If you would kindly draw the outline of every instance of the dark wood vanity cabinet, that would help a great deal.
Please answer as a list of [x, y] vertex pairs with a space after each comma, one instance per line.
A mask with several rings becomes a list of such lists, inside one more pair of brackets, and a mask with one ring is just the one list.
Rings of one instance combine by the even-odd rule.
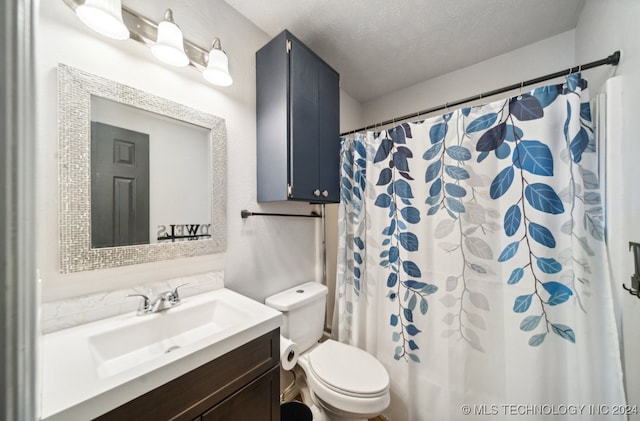
[[256, 53], [257, 148], [258, 202], [293, 200], [315, 203], [336, 203], [340, 201], [339, 183], [340, 125], [339, 100], [339, 74], [288, 31], [284, 31]]
[[98, 421], [146, 420], [153, 421], [165, 420], [186, 421], [280, 421], [279, 392], [279, 330], [277, 329], [242, 346], [139, 397], [97, 418]]

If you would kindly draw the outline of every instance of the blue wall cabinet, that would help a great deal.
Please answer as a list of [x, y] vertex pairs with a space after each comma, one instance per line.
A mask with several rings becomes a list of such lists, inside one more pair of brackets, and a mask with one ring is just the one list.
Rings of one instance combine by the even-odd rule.
[[256, 53], [257, 149], [257, 197], [259, 202], [294, 200], [315, 203], [339, 203], [339, 155], [340, 151], [339, 130], [339, 74], [289, 32], [285, 30]]

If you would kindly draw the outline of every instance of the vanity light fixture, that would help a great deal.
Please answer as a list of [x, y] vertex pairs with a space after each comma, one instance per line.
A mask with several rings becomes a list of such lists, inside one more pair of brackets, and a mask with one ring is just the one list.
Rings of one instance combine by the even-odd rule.
[[234, 82], [229, 72], [228, 65], [228, 57], [221, 47], [221, 43], [220, 39], [216, 37], [213, 42], [211, 49], [208, 55], [208, 60], [207, 67], [203, 72], [203, 77], [210, 83], [220, 86], [229, 86]]
[[189, 65], [189, 59], [184, 50], [184, 44], [182, 32], [173, 19], [173, 13], [171, 9], [167, 9], [164, 15], [164, 19], [158, 26], [156, 43], [150, 48], [155, 57], [167, 64], [179, 67], [183, 67]]
[[167, 64], [180, 67], [189, 65], [197, 70], [202, 72], [205, 79], [212, 84], [225, 87], [232, 84], [233, 80], [229, 72], [228, 55], [222, 50], [220, 38], [215, 38], [209, 51], [184, 38], [181, 30], [174, 22], [172, 9], [166, 9], [163, 20], [158, 24], [151, 20], [122, 5], [122, 0], [61, 0], [72, 10], [77, 14], [81, 21], [97, 32], [114, 39], [125, 39], [129, 38], [150, 48], [155, 57]]
[[82, 22], [95, 31], [107, 37], [118, 40], [123, 40], [128, 39], [130, 35], [129, 31], [123, 21], [122, 12], [121, 0], [85, 0], [85, 2], [77, 7], [76, 11], [77, 15]]

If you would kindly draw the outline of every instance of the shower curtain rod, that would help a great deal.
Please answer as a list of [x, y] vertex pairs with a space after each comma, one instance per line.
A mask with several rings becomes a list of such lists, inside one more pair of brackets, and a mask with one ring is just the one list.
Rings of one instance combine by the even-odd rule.
[[359, 132], [365, 130], [394, 123], [413, 118], [417, 118], [423, 115], [457, 106], [469, 102], [528, 86], [563, 76], [604, 65], [618, 65], [620, 58], [620, 51], [616, 51], [606, 58], [570, 68], [543, 76], [482, 93], [474, 96], [446, 103], [442, 105], [398, 117], [354, 130], [341, 133], [342, 136]]

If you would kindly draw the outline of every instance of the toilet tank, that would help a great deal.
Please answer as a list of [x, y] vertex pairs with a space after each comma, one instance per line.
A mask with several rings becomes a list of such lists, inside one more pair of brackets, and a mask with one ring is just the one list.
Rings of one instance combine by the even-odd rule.
[[307, 282], [266, 298], [265, 304], [283, 313], [283, 323], [281, 327], [281, 335], [296, 343], [301, 353], [313, 346], [322, 336], [324, 327], [326, 302], [327, 287], [317, 282]]

